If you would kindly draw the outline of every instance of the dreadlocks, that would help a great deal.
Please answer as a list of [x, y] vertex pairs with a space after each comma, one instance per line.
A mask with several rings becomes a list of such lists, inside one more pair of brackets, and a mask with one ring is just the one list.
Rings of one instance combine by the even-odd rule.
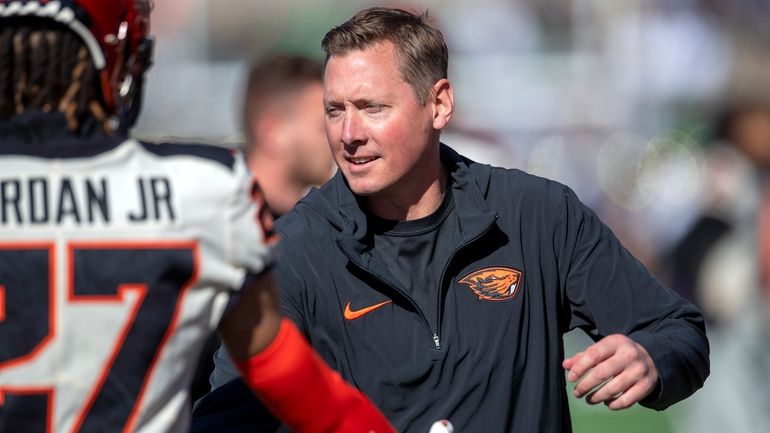
[[40, 20], [20, 18], [17, 22], [0, 28], [0, 121], [33, 109], [45, 112], [59, 111], [64, 113], [69, 129], [77, 133], [88, 118], [94, 118], [109, 132], [108, 117], [103, 107], [97, 71], [84, 44], [75, 33], [58, 24]]

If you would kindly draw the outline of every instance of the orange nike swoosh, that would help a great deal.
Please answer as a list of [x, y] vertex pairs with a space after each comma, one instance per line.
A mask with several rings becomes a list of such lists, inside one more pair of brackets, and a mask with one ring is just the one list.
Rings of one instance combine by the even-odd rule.
[[389, 300], [377, 304], [354, 311], [350, 307], [350, 302], [348, 302], [344, 311], [344, 318], [348, 320], [354, 320], [359, 318], [393, 301]]

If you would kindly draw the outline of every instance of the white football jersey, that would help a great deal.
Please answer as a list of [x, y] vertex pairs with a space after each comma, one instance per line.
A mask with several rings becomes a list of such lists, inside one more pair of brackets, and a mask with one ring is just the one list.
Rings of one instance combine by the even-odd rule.
[[240, 288], [247, 274], [261, 273], [271, 260], [270, 238], [262, 219], [266, 212], [240, 154], [202, 145], [146, 144], [132, 139], [64, 157], [56, 149], [15, 153], [4, 150], [0, 157], [0, 432], [187, 432], [190, 419], [188, 389], [203, 343], [216, 328], [232, 291]]

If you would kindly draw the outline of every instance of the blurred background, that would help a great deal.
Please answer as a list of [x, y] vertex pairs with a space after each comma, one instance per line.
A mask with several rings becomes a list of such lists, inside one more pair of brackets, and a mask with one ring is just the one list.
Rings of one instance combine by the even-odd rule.
[[[566, 183], [607, 223], [630, 250], [658, 277], [700, 306], [708, 318], [712, 353], [712, 376], [696, 396], [661, 414], [639, 408], [617, 413], [572, 400], [575, 432], [715, 432], [770, 431], [770, 296], [766, 275], [770, 220], [766, 180], [770, 156], [770, 0], [462, 0], [363, 1], [341, 0], [157, 0], [152, 26], [157, 39], [155, 64], [149, 75], [144, 109], [134, 134], [143, 137], [188, 137], [235, 147], [241, 140], [240, 111], [249, 61], [269, 53], [298, 53], [321, 59], [320, 41], [327, 30], [366, 6], [381, 5], [428, 11], [445, 36], [450, 50], [450, 79], [455, 87], [456, 114], [442, 140], [474, 160], [520, 169]], [[583, 336], [568, 337], [568, 353], [587, 343]]]

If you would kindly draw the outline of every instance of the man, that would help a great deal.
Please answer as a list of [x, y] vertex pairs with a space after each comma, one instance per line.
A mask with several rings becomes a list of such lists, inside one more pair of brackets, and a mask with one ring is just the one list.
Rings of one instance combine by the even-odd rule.
[[[527, 174], [471, 162], [440, 143], [438, 136], [453, 116], [453, 88], [447, 77], [447, 49], [441, 33], [426, 22], [426, 17], [395, 9], [373, 8], [362, 11], [328, 33], [321, 44], [327, 55], [324, 79], [326, 134], [339, 172], [329, 183], [302, 199], [277, 225], [282, 236], [281, 261], [276, 267], [285, 313], [294, 321], [325, 360], [372, 399], [401, 432], [424, 432], [435, 418], [448, 418], [459, 432], [562, 432], [571, 431], [563, 368], [575, 385], [574, 395], [618, 410], [638, 403], [660, 410], [688, 396], [702, 385], [708, 373], [708, 344], [699, 310], [659, 284], [619, 243], [611, 231], [563, 185]], [[585, 351], [564, 359], [562, 334], [579, 326], [597, 341]]]
[[[247, 166], [262, 190], [266, 204], [275, 218], [284, 214], [313, 186], [320, 186], [332, 176], [334, 163], [328, 150], [324, 129], [322, 71], [323, 66], [319, 61], [299, 55], [275, 54], [260, 59], [251, 65], [245, 87], [241, 117], [244, 139], [242, 148]], [[194, 379], [191, 394], [193, 402], [210, 390], [209, 377], [213, 368], [213, 353], [219, 346], [219, 339], [213, 335], [204, 347]], [[250, 393], [245, 386], [242, 392]]]
[[[770, 104], [759, 100], [742, 100], [727, 105], [715, 125], [715, 141], [708, 149], [699, 201], [702, 205], [692, 225], [670, 251], [667, 263], [672, 282], [682, 296], [692, 301], [701, 308], [712, 330], [743, 315], [745, 307], [754, 303], [754, 290], [756, 283], [750, 269], [756, 264], [756, 260], [744, 260], [739, 253], [725, 254], [739, 237], [735, 233], [744, 233], [749, 229], [756, 230], [758, 216], [761, 212], [765, 184], [770, 166]], [[755, 236], [749, 236], [749, 256], [756, 256]]]
[[[760, 202], [754, 208], [754, 216], [729, 220], [729, 230], [719, 236], [708, 249], [708, 257], [703, 264], [702, 274], [722, 283], [740, 299], [730, 311], [711, 327], [712, 361], [714, 372], [709, 380], [709, 385], [688, 401], [679, 412], [683, 415], [680, 431], [691, 433], [714, 433], [719, 432], [744, 433], [770, 430], [770, 413], [766, 409], [770, 403], [770, 395], [767, 391], [770, 380], [770, 282], [770, 191], [766, 182], [753, 188], [764, 187], [764, 191], [758, 193]], [[735, 273], [736, 284], [719, 273]], [[713, 290], [717, 283], [710, 280], [704, 288]], [[761, 130], [755, 130], [755, 139], [761, 138]], [[770, 139], [770, 129], [765, 129], [765, 139]], [[752, 162], [761, 167], [759, 157]], [[705, 304], [704, 309], [716, 306]], [[765, 125], [770, 127], [770, 116]]]
[[[272, 222], [265, 208], [257, 206], [261, 193], [248, 175], [242, 158], [225, 150], [202, 146], [142, 143], [124, 136], [138, 114], [143, 74], [150, 64], [152, 41], [149, 35], [150, 0], [68, 0], [44, 2], [0, 0], [0, 267], [0, 432], [74, 431], [87, 432], [135, 431], [150, 432], [185, 431], [190, 423], [188, 388], [198, 351], [221, 317], [220, 333], [246, 382], [259, 393], [265, 404], [297, 432], [393, 432], [385, 419], [360, 393], [347, 385], [313, 353], [295, 327], [279, 315], [277, 292], [268, 269], [272, 262]], [[228, 307], [228, 296], [241, 287], [238, 298]]]
[[274, 214], [281, 215], [289, 211], [311, 186], [320, 186], [332, 177], [334, 163], [328, 150], [324, 129], [322, 71], [323, 65], [316, 60], [301, 56], [284, 54], [268, 56], [253, 64], [249, 73], [244, 101], [242, 124], [246, 141], [244, 148], [247, 164], [262, 188], [268, 205]]

